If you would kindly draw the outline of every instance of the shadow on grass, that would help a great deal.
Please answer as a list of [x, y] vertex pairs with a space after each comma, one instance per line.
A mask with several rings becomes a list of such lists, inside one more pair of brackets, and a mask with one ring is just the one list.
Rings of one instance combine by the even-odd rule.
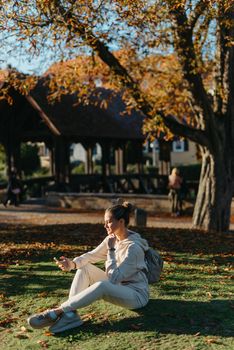
[[[160, 251], [165, 251], [179, 253], [206, 254], [216, 254], [217, 258], [225, 262], [225, 258], [224, 253], [228, 254], [232, 253], [234, 241], [234, 236], [230, 233], [215, 233], [192, 229], [162, 228], [156, 228], [148, 227], [144, 228], [136, 227], [129, 228], [139, 232], [148, 240], [150, 245], [156, 248]], [[43, 243], [48, 244], [52, 242], [56, 244], [68, 244], [72, 246], [86, 245], [95, 247], [103, 240], [106, 235], [105, 229], [102, 224], [60, 224], [43, 226], [33, 225], [28, 225], [0, 224], [0, 239], [2, 243], [10, 243], [21, 244], [26, 242], [33, 243]]]
[[215, 336], [232, 337], [234, 334], [233, 329], [231, 329], [231, 316], [227, 317], [228, 314], [231, 315], [230, 302], [226, 300], [217, 300], [209, 302], [188, 301], [168, 300], [153, 300], [151, 299], [146, 307], [136, 312], [136, 317], [122, 319], [115, 321], [93, 324], [89, 321], [85, 323], [82, 327], [78, 328], [55, 335], [57, 337], [69, 337], [69, 341], [85, 340], [88, 337], [103, 333], [128, 332], [150, 332], [147, 337], [157, 338], [159, 332], [163, 334], [190, 335], [198, 334], [202, 336]]
[[[64, 273], [58, 269], [56, 265], [50, 264], [53, 260], [54, 252], [48, 251], [44, 251], [44, 262], [42, 263], [40, 257], [34, 257], [34, 263], [25, 265], [13, 266], [8, 269], [0, 269], [0, 288], [1, 292], [9, 296], [14, 295], [24, 295], [25, 293], [29, 294], [33, 292], [37, 292], [40, 293], [42, 291], [55, 293], [56, 289], [65, 289], [69, 288], [75, 273], [74, 271], [68, 273]], [[213, 279], [216, 279], [218, 284], [217, 274], [220, 279], [223, 275], [226, 279], [226, 272], [223, 270], [219, 270], [207, 273], [207, 271], [199, 271], [199, 284], [192, 283], [198, 272], [196, 269], [189, 267], [189, 270], [178, 275], [172, 273], [168, 278], [166, 275], [165, 279], [166, 283], [164, 283], [163, 273], [162, 276], [162, 280], [156, 289], [160, 288], [163, 290], [163, 294], [167, 297], [179, 297], [186, 287], [186, 292], [190, 293], [197, 290], [198, 288], [202, 288], [201, 283], [208, 285], [214, 283]], [[222, 297], [229, 297], [230, 293], [229, 287], [227, 290], [222, 292], [223, 293]], [[103, 265], [101, 262], [98, 266], [103, 269]], [[59, 257], [61, 254], [57, 254]]]
[[[43, 291], [49, 293], [49, 292], [56, 293], [56, 289], [63, 289], [65, 290], [69, 289], [75, 274], [74, 270], [70, 272], [65, 273], [60, 270], [55, 263], [51, 266], [51, 261], [53, 261], [54, 254], [47, 254], [47, 260], [42, 264], [35, 263], [33, 264], [24, 266], [24, 265], [10, 267], [9, 269], [0, 269], [0, 289], [1, 293], [9, 297], [15, 295], [23, 295], [26, 293], [28, 294], [37, 292], [39, 293]], [[96, 265], [101, 268], [103, 268], [103, 262]]]
[[51, 292], [55, 293], [57, 289], [69, 289], [74, 275], [73, 273], [67, 273], [65, 274], [59, 270], [56, 266], [52, 267], [48, 264], [40, 265], [35, 264], [28, 268], [22, 268], [6, 270], [0, 270], [0, 289], [3, 294], [7, 296], [21, 295], [33, 293], [39, 293], [43, 291], [48, 293]]

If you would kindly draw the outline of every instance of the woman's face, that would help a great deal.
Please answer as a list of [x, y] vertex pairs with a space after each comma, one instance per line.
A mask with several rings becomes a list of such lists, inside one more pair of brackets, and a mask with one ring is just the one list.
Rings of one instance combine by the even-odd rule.
[[120, 227], [120, 220], [115, 219], [111, 212], [106, 212], [104, 216], [104, 226], [106, 230], [108, 235], [115, 234], [117, 233]]

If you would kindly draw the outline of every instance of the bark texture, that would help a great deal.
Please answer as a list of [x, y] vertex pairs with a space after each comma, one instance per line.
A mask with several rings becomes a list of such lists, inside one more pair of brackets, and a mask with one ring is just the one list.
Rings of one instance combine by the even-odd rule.
[[193, 215], [193, 226], [197, 228], [204, 228], [202, 229], [221, 232], [228, 231], [230, 222], [230, 213], [232, 198], [232, 186], [231, 163], [229, 160], [227, 164], [225, 159], [213, 155], [207, 150], [203, 153], [202, 168], [200, 178], [199, 189]]

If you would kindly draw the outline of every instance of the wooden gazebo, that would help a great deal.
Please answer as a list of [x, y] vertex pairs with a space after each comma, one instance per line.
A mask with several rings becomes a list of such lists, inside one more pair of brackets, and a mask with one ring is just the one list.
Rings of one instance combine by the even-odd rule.
[[[126, 144], [130, 141], [134, 148], [139, 171], [140, 173], [142, 169], [142, 145], [144, 138], [142, 131], [143, 116], [140, 112], [132, 111], [130, 115], [122, 115], [125, 109], [125, 105], [120, 95], [112, 95], [112, 91], [102, 88], [98, 88], [95, 92], [94, 97], [95, 103], [87, 105], [77, 104], [77, 96], [73, 95], [65, 95], [60, 100], [52, 104], [48, 103], [48, 91], [46, 85], [46, 78], [41, 78], [35, 88], [31, 91], [29, 95], [23, 95], [11, 87], [9, 92], [13, 102], [10, 106], [6, 100], [0, 100], [0, 118], [1, 122], [0, 137], [0, 142], [5, 148], [7, 158], [8, 174], [13, 167], [20, 174], [21, 170], [20, 165], [20, 146], [21, 142], [44, 142], [50, 151], [51, 159], [51, 171], [57, 184], [70, 183], [70, 170], [69, 151], [71, 143], [81, 143], [85, 149], [87, 154], [86, 169], [87, 174], [93, 174], [92, 154], [92, 150], [96, 143], [100, 144], [102, 151], [102, 177], [109, 176], [111, 172], [110, 161], [110, 150], [113, 150], [115, 155], [115, 174], [124, 174], [126, 170]], [[107, 102], [107, 108], [101, 108], [101, 102], [104, 98]]]

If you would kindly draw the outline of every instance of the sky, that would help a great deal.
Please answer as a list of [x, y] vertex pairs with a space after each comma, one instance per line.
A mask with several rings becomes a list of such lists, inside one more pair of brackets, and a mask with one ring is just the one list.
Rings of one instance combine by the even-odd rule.
[[46, 71], [53, 62], [45, 62], [43, 65], [41, 64], [38, 65], [38, 60], [30, 61], [32, 62], [28, 62], [25, 60], [21, 59], [16, 59], [12, 57], [11, 57], [4, 62], [1, 62], [1, 67], [2, 69], [6, 69], [9, 65], [21, 72], [28, 74], [34, 74], [39, 75]]
[[13, 68], [15, 68], [19, 71], [28, 74], [42, 75], [54, 62], [56, 62], [56, 57], [53, 57], [51, 52], [43, 55], [38, 56], [30, 57], [26, 54], [20, 54], [18, 51], [17, 55], [10, 54], [6, 54], [0, 55], [0, 68], [2, 69], [6, 69], [9, 65]]
[[[9, 65], [13, 68], [15, 68], [19, 71], [28, 74], [42, 75], [53, 63], [59, 61], [61, 58], [61, 53], [59, 53], [57, 48], [53, 47], [51, 50], [46, 46], [38, 53], [33, 54], [31, 50], [31, 53], [29, 43], [23, 41], [21, 45], [17, 45], [17, 37], [13, 35], [9, 38], [4, 37], [4, 34], [0, 33], [0, 43], [3, 42], [2, 49], [0, 52], [0, 69], [6, 69]], [[68, 59], [69, 52], [68, 49], [66, 54]]]

